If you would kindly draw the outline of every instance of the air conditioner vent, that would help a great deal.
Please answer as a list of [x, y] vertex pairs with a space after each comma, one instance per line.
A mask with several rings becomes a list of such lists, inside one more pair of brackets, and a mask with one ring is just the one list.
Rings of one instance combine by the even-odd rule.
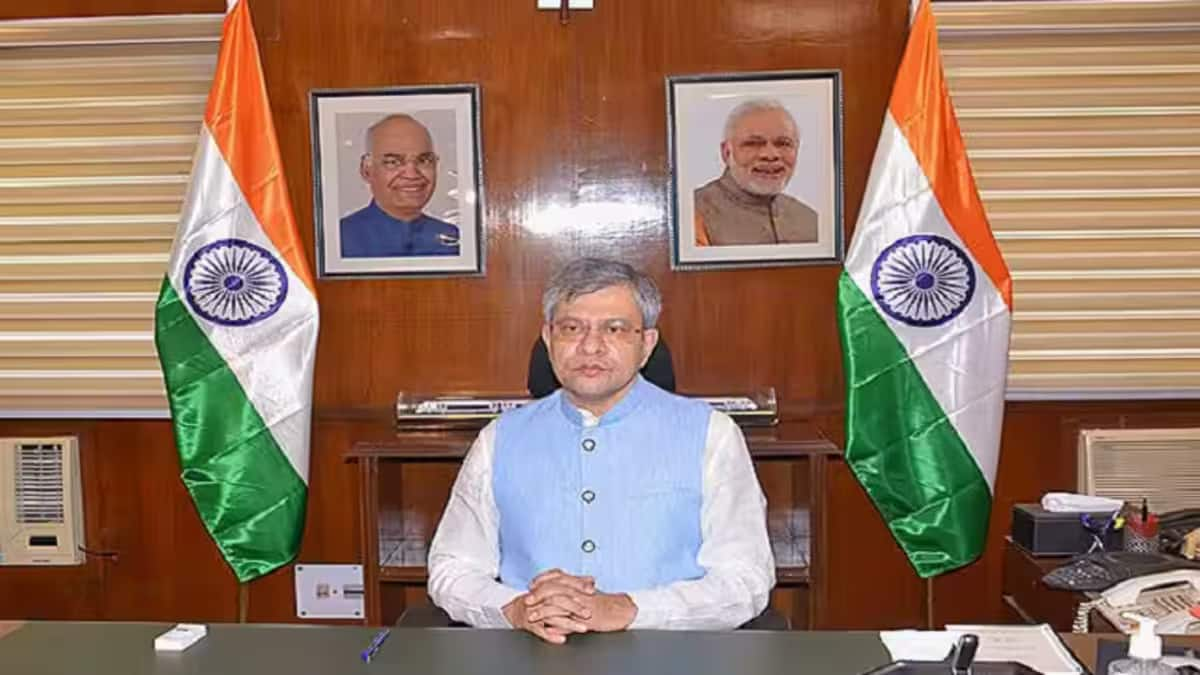
[[63, 445], [59, 443], [20, 443], [16, 448], [15, 494], [16, 498], [16, 520], [18, 524], [60, 524], [64, 522]]
[[82, 499], [78, 439], [71, 436], [36, 438], [0, 438], [0, 565], [75, 565], [84, 563], [84, 515]]
[[1200, 507], [1200, 429], [1095, 429], [1081, 431], [1079, 439], [1079, 492], [1137, 503], [1146, 498], [1152, 511], [1160, 512]]

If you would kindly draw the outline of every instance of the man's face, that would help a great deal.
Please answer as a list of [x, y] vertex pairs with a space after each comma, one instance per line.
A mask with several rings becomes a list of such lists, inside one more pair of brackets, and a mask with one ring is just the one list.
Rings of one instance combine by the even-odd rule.
[[419, 216], [431, 197], [436, 184], [437, 161], [428, 132], [416, 122], [397, 118], [379, 126], [373, 132], [369, 153], [360, 164], [360, 173], [369, 186], [376, 202], [386, 213], [404, 220], [412, 220]]
[[790, 179], [794, 170], [799, 142], [797, 130], [787, 114], [780, 110], [757, 110], [744, 115], [737, 121], [732, 138], [726, 140], [721, 144], [722, 157], [736, 183], [746, 191], [763, 196], [773, 196], [781, 193]]
[[554, 322], [543, 326], [542, 336], [547, 345], [552, 367], [565, 392], [573, 403], [600, 416], [617, 403], [631, 386], [638, 371], [646, 362], [658, 339], [658, 332], [654, 329], [643, 329], [641, 314], [632, 288], [624, 284], [602, 289], [559, 304], [554, 313]]

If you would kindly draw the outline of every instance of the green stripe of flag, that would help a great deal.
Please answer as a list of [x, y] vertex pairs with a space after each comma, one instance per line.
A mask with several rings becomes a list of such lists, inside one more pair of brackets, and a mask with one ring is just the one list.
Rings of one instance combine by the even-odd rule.
[[216, 351], [166, 278], [156, 308], [156, 344], [163, 367], [182, 469], [182, 476], [205, 525], [242, 583], [276, 569], [295, 558], [304, 524], [307, 489], [223, 358]]
[[895, 334], [849, 275], [843, 272], [839, 282], [840, 327], [848, 392], [846, 460], [921, 577], [927, 578], [958, 567], [978, 557], [984, 545], [991, 500], [990, 490], [974, 459]]

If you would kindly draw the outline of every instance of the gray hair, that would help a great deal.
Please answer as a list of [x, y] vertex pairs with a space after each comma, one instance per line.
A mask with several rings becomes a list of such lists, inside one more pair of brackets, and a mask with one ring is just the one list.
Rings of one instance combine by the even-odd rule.
[[425, 125], [411, 115], [404, 113], [394, 113], [384, 117], [370, 125], [366, 130], [364, 135], [365, 145], [364, 153], [369, 154], [372, 149], [372, 143], [374, 134], [377, 128], [394, 121], [405, 121], [416, 125], [423, 129], [432, 142], [432, 136]]
[[757, 98], [744, 101], [731, 110], [725, 122], [723, 141], [732, 141], [737, 123], [744, 117], [749, 114], [762, 111], [778, 111], [784, 113], [798, 135], [798, 127], [794, 118], [784, 105], [776, 99], [770, 98]]
[[662, 308], [662, 299], [658, 288], [650, 277], [623, 262], [598, 258], [580, 258], [569, 263], [553, 275], [543, 295], [542, 302], [544, 319], [548, 323], [553, 320], [555, 310], [561, 302], [569, 302], [579, 296], [614, 286], [626, 286], [632, 290], [641, 313], [644, 328], [654, 328]]

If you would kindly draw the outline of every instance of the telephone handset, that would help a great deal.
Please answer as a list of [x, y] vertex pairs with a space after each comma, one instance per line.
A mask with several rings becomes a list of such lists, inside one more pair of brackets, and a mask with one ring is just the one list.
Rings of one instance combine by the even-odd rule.
[[1137, 614], [1158, 621], [1157, 634], [1200, 634], [1200, 583], [1200, 569], [1179, 569], [1134, 578], [1122, 582], [1101, 593], [1095, 608], [1114, 626], [1126, 633], [1134, 633], [1137, 623], [1123, 614]]

